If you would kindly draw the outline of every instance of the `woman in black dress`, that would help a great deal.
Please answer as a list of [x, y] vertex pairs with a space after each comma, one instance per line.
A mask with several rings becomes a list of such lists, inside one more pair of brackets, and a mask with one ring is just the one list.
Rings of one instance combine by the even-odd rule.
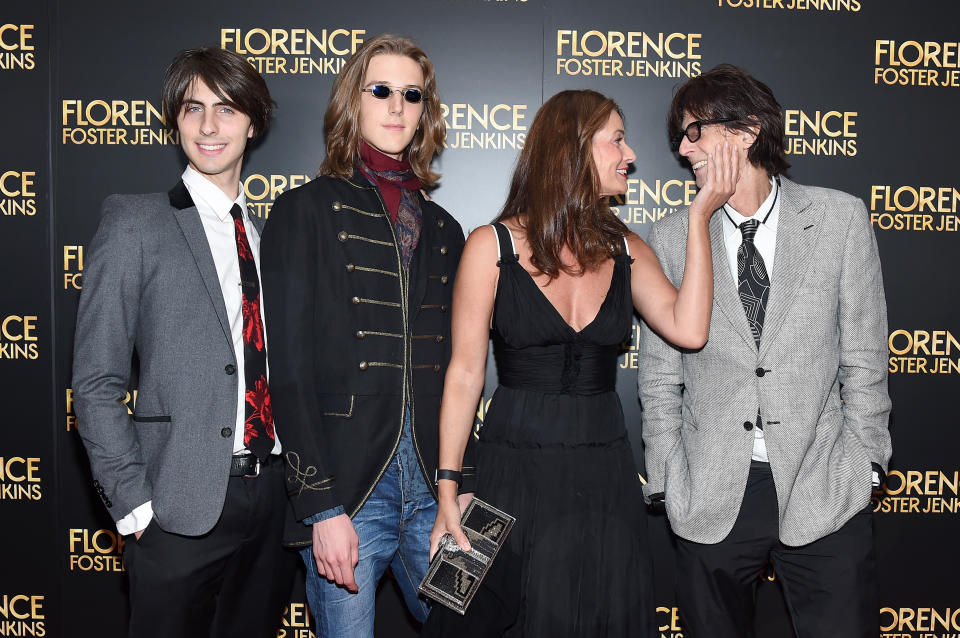
[[619, 345], [629, 337], [634, 307], [656, 331], [680, 347], [699, 348], [707, 341], [713, 283], [708, 218], [733, 193], [738, 175], [734, 149], [718, 147], [705, 166], [706, 181], [690, 208], [686, 272], [679, 292], [667, 281], [653, 252], [610, 211], [607, 198], [627, 191], [626, 171], [635, 156], [624, 140], [622, 115], [615, 102], [593, 91], [563, 91], [546, 102], [535, 117], [514, 174], [507, 202], [493, 226], [475, 229], [467, 241], [456, 280], [453, 300], [452, 357], [446, 376], [440, 418], [440, 468], [454, 471], [441, 474], [439, 509], [431, 540], [431, 556], [443, 535], [450, 532], [465, 549], [470, 546], [460, 527], [456, 480], [482, 388], [488, 340], [492, 328], [499, 383], [480, 432], [476, 496], [517, 517], [516, 525], [464, 618], [436, 604], [424, 630], [425, 636], [638, 637], [655, 636], [651, 573], [640, 485], [615, 385]]

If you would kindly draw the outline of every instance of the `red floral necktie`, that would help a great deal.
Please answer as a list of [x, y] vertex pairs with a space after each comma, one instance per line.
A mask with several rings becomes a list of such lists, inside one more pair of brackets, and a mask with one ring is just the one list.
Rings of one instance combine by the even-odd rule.
[[267, 458], [274, 446], [275, 437], [271, 403], [266, 373], [266, 349], [260, 309], [260, 288], [257, 267], [249, 245], [240, 207], [235, 203], [230, 212], [234, 222], [242, 289], [243, 343], [246, 410], [245, 414], [244, 445], [262, 461]]

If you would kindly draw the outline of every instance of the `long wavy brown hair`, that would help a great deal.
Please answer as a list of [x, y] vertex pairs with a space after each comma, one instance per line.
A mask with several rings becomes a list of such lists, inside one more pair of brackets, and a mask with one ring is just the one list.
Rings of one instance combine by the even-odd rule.
[[412, 40], [387, 34], [380, 34], [363, 43], [343, 66], [332, 88], [330, 102], [324, 118], [324, 130], [327, 154], [318, 171], [318, 176], [350, 177], [360, 160], [361, 135], [359, 121], [361, 91], [370, 60], [375, 56], [387, 54], [404, 56], [416, 61], [424, 75], [423, 108], [419, 128], [406, 150], [406, 156], [414, 172], [425, 188], [435, 187], [440, 175], [431, 171], [432, 159], [441, 152], [445, 138], [445, 129], [433, 66], [425, 53]]
[[[605, 125], [614, 110], [622, 116], [622, 111], [613, 100], [593, 90], [567, 90], [554, 95], [539, 109], [533, 121], [514, 172], [507, 200], [496, 222], [512, 219], [523, 228], [532, 253], [531, 262], [536, 269], [554, 279], [562, 271], [573, 276], [597, 267], [605, 260], [623, 252], [622, 238], [629, 232], [626, 225], [610, 211], [608, 199], [600, 195], [600, 180], [593, 160], [592, 145], [594, 134]], [[578, 267], [565, 265], [561, 259], [561, 250], [565, 245], [575, 255]]]

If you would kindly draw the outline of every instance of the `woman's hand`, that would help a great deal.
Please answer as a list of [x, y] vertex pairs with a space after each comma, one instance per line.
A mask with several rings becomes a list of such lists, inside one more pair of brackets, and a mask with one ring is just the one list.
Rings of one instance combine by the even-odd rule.
[[727, 142], [716, 146], [713, 154], [708, 154], [707, 164], [702, 170], [706, 171], [702, 185], [690, 206], [690, 216], [701, 216], [708, 221], [713, 213], [724, 205], [735, 193], [740, 171], [741, 155], [740, 148]]
[[474, 492], [465, 493], [459, 494], [457, 498], [461, 516], [466, 509], [469, 504], [472, 500], [474, 496]]
[[440, 541], [445, 534], [451, 534], [463, 551], [470, 551], [470, 544], [460, 525], [461, 514], [460, 507], [456, 498], [440, 499], [434, 527], [430, 535], [430, 558], [431, 562], [438, 549]]

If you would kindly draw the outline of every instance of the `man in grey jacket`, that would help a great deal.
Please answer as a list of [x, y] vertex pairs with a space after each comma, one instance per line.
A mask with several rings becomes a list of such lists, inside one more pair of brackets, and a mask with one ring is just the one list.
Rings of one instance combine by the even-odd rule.
[[[648, 478], [644, 496], [664, 508], [678, 541], [678, 600], [687, 635], [697, 638], [740, 638], [753, 636], [754, 604], [759, 580], [771, 560], [784, 590], [794, 629], [800, 638], [831, 636], [877, 636], [879, 607], [872, 534], [871, 489], [882, 482], [891, 453], [886, 361], [886, 305], [876, 242], [863, 202], [845, 193], [797, 184], [780, 175], [786, 168], [781, 109], [768, 87], [737, 67], [722, 65], [680, 86], [668, 115], [668, 128], [701, 187], [711, 180], [712, 160], [720, 142], [736, 144], [744, 151], [737, 190], [710, 221], [715, 297], [708, 343], [697, 352], [673, 348], [645, 326], [642, 334], [639, 382]], [[683, 274], [686, 214], [667, 216], [654, 226], [648, 239], [668, 276], [678, 287]]]
[[[274, 429], [267, 376], [267, 357], [259, 279], [259, 239], [263, 220], [249, 216], [239, 178], [247, 141], [265, 131], [274, 105], [263, 78], [240, 56], [217, 48], [181, 51], [166, 71], [163, 90], [164, 111], [178, 134], [189, 165], [169, 193], [111, 196], [104, 202], [101, 221], [90, 248], [75, 337], [73, 387], [80, 434], [88, 451], [95, 487], [122, 534], [128, 535], [123, 558], [130, 576], [131, 637], [275, 636], [289, 592], [296, 556], [281, 550], [281, 537], [286, 503], [281, 446]], [[132, 418], [121, 401], [130, 384], [132, 355], [139, 361], [139, 393]]]

